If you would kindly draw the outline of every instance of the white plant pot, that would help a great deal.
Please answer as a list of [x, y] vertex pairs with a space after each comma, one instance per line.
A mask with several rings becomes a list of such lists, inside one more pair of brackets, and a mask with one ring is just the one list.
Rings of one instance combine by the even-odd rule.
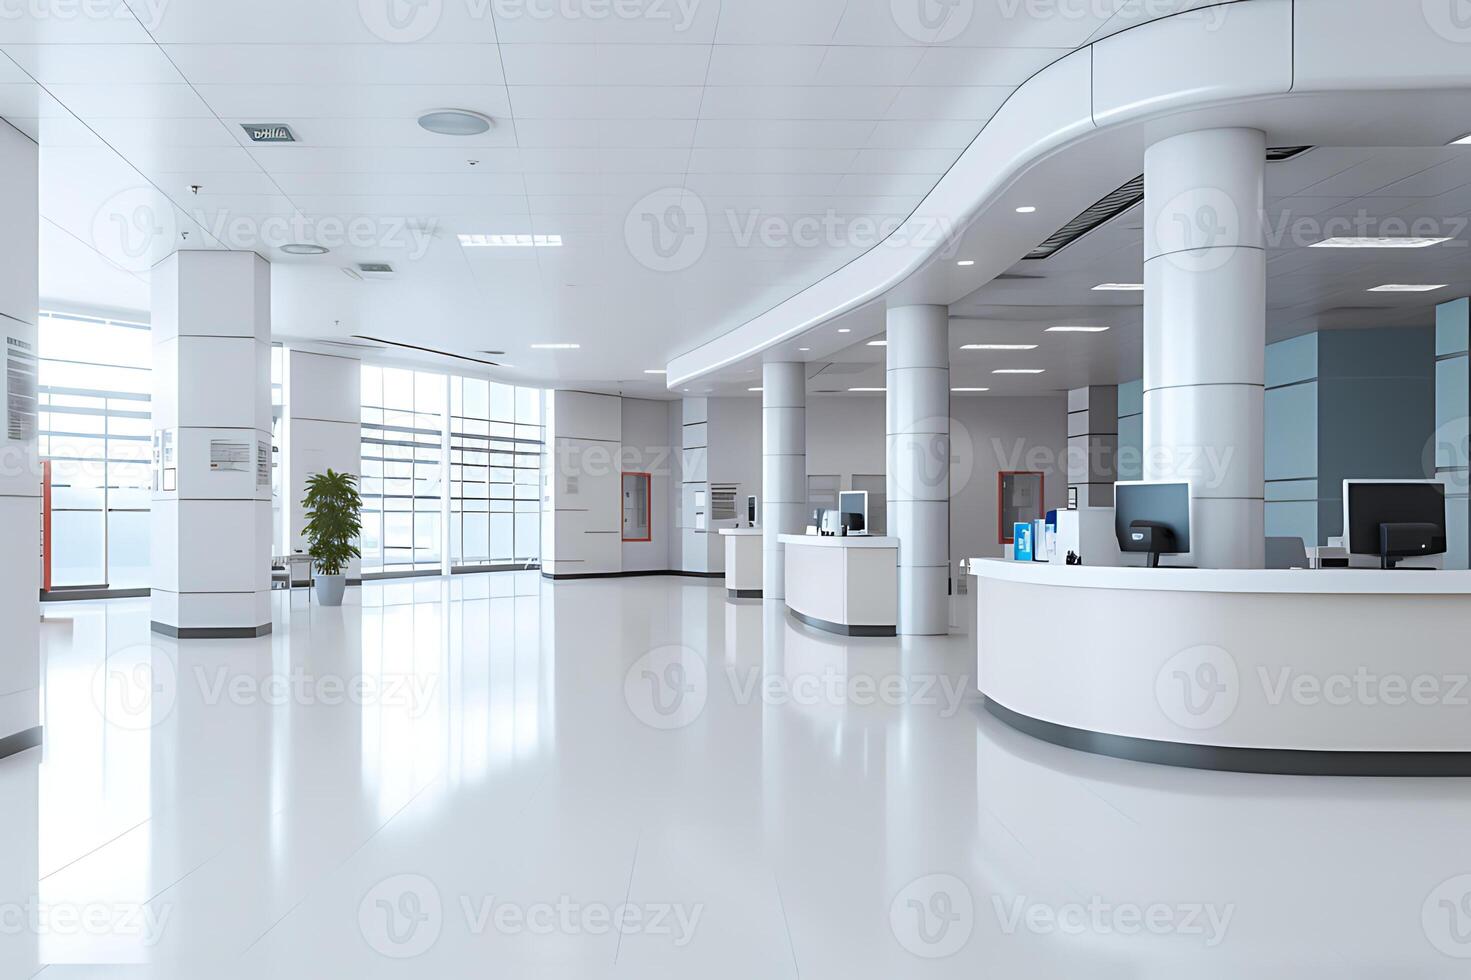
[[314, 576], [314, 586], [319, 606], [342, 606], [346, 582], [346, 575], [325, 575], [318, 573]]

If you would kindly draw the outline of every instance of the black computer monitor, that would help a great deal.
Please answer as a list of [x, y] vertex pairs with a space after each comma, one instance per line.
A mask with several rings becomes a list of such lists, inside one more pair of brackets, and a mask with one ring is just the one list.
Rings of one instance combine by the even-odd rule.
[[1187, 554], [1191, 550], [1190, 489], [1188, 482], [1122, 482], [1115, 485], [1115, 528], [1120, 551], [1127, 553], [1141, 553], [1149, 555], [1149, 567], [1158, 567], [1161, 555]]
[[1350, 554], [1378, 556], [1383, 568], [1393, 568], [1404, 558], [1441, 555], [1447, 551], [1445, 487], [1443, 483], [1425, 480], [1411, 481], [1345, 480], [1344, 485], [1344, 521], [1345, 545]]

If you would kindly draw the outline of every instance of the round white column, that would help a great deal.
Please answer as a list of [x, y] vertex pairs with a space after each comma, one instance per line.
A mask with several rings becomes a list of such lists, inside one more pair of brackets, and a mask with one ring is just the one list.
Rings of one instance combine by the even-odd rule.
[[1259, 568], [1264, 566], [1264, 379], [1266, 300], [1264, 209], [1265, 134], [1250, 129], [1220, 129], [1183, 134], [1150, 146], [1145, 157], [1144, 432], [1144, 477], [1149, 480], [1190, 480], [1192, 503], [1192, 555], [1200, 568]]
[[761, 517], [763, 533], [763, 599], [783, 601], [785, 597], [784, 547], [778, 541], [779, 534], [801, 534], [806, 526], [807, 496], [806, 452], [806, 365], [799, 362], [766, 363], [763, 367], [763, 495]]
[[888, 534], [898, 538], [898, 632], [902, 635], [936, 635], [948, 633], [949, 607], [950, 444], [949, 381], [949, 314], [946, 306], [924, 305], [889, 309], [887, 316], [887, 500]]

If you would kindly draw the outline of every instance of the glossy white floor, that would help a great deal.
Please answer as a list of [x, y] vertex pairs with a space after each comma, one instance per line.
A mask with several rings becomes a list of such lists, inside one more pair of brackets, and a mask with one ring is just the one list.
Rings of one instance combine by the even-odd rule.
[[844, 641], [795, 626], [771, 604], [728, 602], [718, 583], [666, 578], [548, 584], [533, 575], [497, 575], [368, 586], [335, 611], [278, 593], [275, 636], [257, 641], [173, 642], [148, 634], [146, 600], [51, 606], [46, 635], [46, 746], [0, 763], [0, 977], [95, 977], [808, 977], [1299, 977], [1305, 975], [1465, 977], [1471, 943], [1471, 782], [1459, 780], [1317, 780], [1194, 773], [1079, 755], [1027, 739], [976, 710], [970, 638]]

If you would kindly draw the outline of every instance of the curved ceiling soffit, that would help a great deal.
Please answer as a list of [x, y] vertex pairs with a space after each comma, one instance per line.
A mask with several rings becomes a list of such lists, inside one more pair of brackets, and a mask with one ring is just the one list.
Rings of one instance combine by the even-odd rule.
[[[926, 198], [888, 239], [825, 278], [742, 325], [669, 362], [666, 383], [671, 390], [753, 356], [887, 296], [956, 251], [964, 234], [1027, 173], [1101, 136], [1127, 129], [1147, 131], [1149, 141], [1194, 127], [1188, 113], [1228, 105], [1294, 97], [1303, 101], [1370, 91], [1401, 92], [1471, 88], [1471, 30], [1407, 15], [1401, 7], [1372, 0], [1235, 0], [1225, 18], [1218, 7], [1197, 8], [1136, 26], [1077, 49], [1035, 74], [1012, 94]], [[991, 266], [997, 275], [1037, 244], [1034, 230]], [[952, 303], [982, 283], [971, 281], [960, 294], [928, 302]]]

